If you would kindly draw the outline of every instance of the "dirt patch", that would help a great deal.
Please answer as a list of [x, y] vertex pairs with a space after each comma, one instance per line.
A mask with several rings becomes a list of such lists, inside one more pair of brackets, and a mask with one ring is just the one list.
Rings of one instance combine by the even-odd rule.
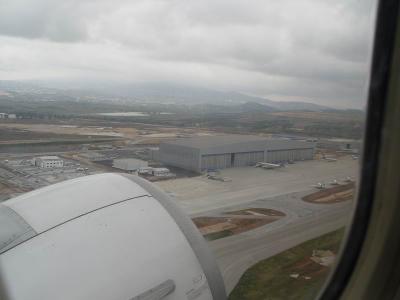
[[266, 218], [248, 219], [244, 219], [234, 218], [236, 219], [232, 219], [232, 223], [236, 225], [236, 228], [232, 229], [233, 234], [236, 234], [244, 232], [267, 224], [276, 221], [276, 219], [274, 218]]
[[[97, 136], [101, 136], [122, 137], [124, 136], [122, 132], [119, 132], [111, 127], [87, 126], [87, 127], [75, 125], [48, 124], [34, 124], [12, 123], [1, 123], [0, 128], [3, 130], [17, 130], [20, 132], [34, 132], [36, 135], [41, 134], [74, 135]], [[128, 134], [133, 134], [130, 130]]]
[[304, 196], [301, 200], [312, 203], [324, 203], [328, 204], [351, 200], [354, 196], [355, 186], [354, 182], [352, 182], [347, 184], [334, 187], [323, 190]]
[[133, 139], [138, 137], [138, 130], [135, 128], [123, 128], [117, 127], [119, 128], [114, 128], [114, 132], [116, 132], [122, 134], [122, 136], [126, 138]]
[[236, 225], [230, 222], [222, 222], [213, 225], [205, 226], [201, 228], [200, 227], [200, 232], [204, 235], [224, 231], [230, 231], [236, 228]]
[[[218, 217], [197, 217], [192, 219], [192, 220], [206, 239], [211, 240], [245, 232], [267, 224], [275, 221], [281, 217], [277, 218], [277, 216], [268, 216], [264, 215], [260, 217], [246, 218]], [[242, 215], [245, 216], [250, 216], [248, 215]]]
[[43, 140], [58, 139], [75, 137], [73, 138], [80, 138], [83, 136], [73, 135], [66, 135], [51, 133], [36, 132], [30, 131], [26, 129], [10, 128], [0, 126], [0, 142], [9, 141], [24, 141]]
[[229, 219], [228, 218], [218, 217], [195, 217], [197, 218], [193, 218], [192, 220], [199, 229], [200, 229], [207, 226], [215, 225], [220, 223], [225, 222]]
[[318, 276], [328, 271], [328, 267], [320, 265], [309, 258], [304, 258], [304, 259], [300, 261], [296, 264], [295, 265], [290, 267], [290, 272], [301, 275], [300, 277], [299, 275], [299, 280], [308, 280], [308, 278], [313, 278]]
[[260, 217], [264, 216], [281, 217], [285, 216], [285, 213], [275, 210], [271, 209], [261, 208], [248, 208], [250, 209], [246, 209], [235, 211], [227, 212], [224, 214], [235, 215], [247, 215], [260, 216]]

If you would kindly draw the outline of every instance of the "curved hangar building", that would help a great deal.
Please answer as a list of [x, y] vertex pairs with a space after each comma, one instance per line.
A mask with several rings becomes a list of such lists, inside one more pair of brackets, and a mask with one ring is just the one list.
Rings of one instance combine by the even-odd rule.
[[159, 160], [164, 164], [198, 172], [211, 169], [222, 169], [226, 168], [250, 166], [254, 165], [258, 162], [279, 163], [291, 161], [308, 160], [313, 159], [315, 148], [315, 143], [300, 141], [280, 139], [269, 139], [256, 136], [240, 135], [225, 135], [223, 136], [206, 136], [182, 139], [161, 143], [159, 150]]

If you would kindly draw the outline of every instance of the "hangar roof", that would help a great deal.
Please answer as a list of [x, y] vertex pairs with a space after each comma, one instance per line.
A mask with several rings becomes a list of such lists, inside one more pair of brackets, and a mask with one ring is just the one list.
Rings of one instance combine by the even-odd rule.
[[273, 139], [250, 135], [221, 135], [217, 136], [205, 136], [190, 138], [184, 138], [162, 143], [164, 144], [187, 147], [200, 150], [204, 154], [211, 154], [219, 152], [226, 152], [226, 150], [231, 149], [227, 152], [242, 152], [263, 151], [266, 149], [272, 150], [285, 149], [313, 148], [316, 144], [307, 142], [283, 139]]
[[202, 136], [190, 138], [183, 138], [171, 141], [165, 143], [184, 146], [195, 148], [205, 148], [212, 147], [229, 145], [238, 143], [249, 142], [253, 142], [257, 141], [266, 142], [268, 139], [261, 137], [257, 136], [245, 135], [220, 135], [216, 136]]
[[60, 160], [60, 157], [56, 156], [39, 156], [41, 157], [37, 157], [37, 159], [46, 160]]

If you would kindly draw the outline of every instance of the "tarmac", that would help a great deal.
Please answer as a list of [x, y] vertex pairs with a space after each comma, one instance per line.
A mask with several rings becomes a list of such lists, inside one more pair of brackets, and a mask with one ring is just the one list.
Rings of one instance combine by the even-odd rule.
[[345, 156], [336, 162], [329, 162], [318, 160], [308, 161], [304, 161], [281, 168], [275, 169], [264, 169], [252, 167], [240, 168], [234, 168], [222, 170], [220, 176], [228, 178], [232, 181], [224, 182], [209, 179], [204, 176], [163, 181], [156, 184], [178, 201], [182, 208], [190, 215], [194, 215], [211, 210], [222, 208], [245, 203], [250, 203], [259, 199], [263, 199], [295, 192], [307, 191], [313, 188], [311, 187], [319, 182], [325, 182], [328, 186], [330, 182], [336, 179], [339, 181], [344, 180], [349, 176], [354, 178], [358, 178], [358, 161]]
[[214, 253], [222, 273], [228, 294], [230, 293], [245, 271], [255, 263], [279, 253], [303, 242], [319, 236], [349, 224], [355, 201], [348, 201], [330, 204], [322, 204], [310, 203], [300, 200], [302, 196], [318, 190], [312, 186], [322, 181], [328, 185], [335, 179], [342, 183], [348, 176], [357, 179], [359, 169], [357, 160], [353, 160], [349, 157], [344, 157], [335, 162], [329, 162], [317, 160], [300, 162], [283, 168], [267, 170], [253, 167], [228, 169], [222, 170], [220, 176], [230, 178], [228, 182], [211, 180], [203, 176], [165, 181], [156, 183], [171, 195], [191, 217], [202, 216], [217, 216], [224, 212], [253, 207], [274, 209], [285, 213], [286, 216], [276, 221], [255, 229], [231, 236], [209, 242], [210, 247]]

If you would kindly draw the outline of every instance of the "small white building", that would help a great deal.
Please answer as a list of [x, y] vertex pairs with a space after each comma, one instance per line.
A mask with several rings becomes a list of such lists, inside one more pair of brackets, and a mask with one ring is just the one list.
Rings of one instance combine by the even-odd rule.
[[166, 168], [153, 168], [152, 173], [153, 176], [162, 177], [172, 176], [171, 175], [170, 170]]
[[16, 119], [16, 114], [0, 113], [0, 119]]
[[41, 168], [56, 168], [63, 167], [64, 163], [64, 162], [60, 157], [56, 156], [42, 156], [34, 159], [34, 163], [36, 167], [37, 166]]
[[151, 167], [143, 167], [138, 169], [138, 174], [143, 175], [152, 175], [153, 168]]
[[148, 162], [143, 160], [130, 158], [125, 158], [127, 159], [114, 159], [113, 162], [113, 167], [116, 168], [127, 171], [135, 171], [141, 168], [147, 167], [148, 166]]

